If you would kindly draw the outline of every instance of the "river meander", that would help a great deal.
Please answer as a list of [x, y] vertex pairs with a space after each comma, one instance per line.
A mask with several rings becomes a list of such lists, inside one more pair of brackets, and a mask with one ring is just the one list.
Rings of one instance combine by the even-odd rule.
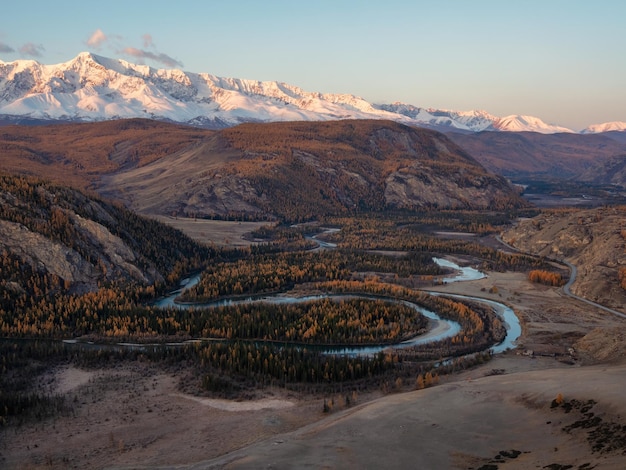
[[[460, 325], [456, 322], [444, 319], [435, 313], [409, 301], [389, 298], [385, 298], [386, 301], [402, 303], [414, 309], [429, 319], [430, 323], [429, 330], [425, 333], [410, 339], [391, 345], [354, 346], [346, 347], [318, 346], [312, 348], [321, 350], [326, 354], [334, 354], [354, 356], [370, 356], [389, 349], [402, 349], [437, 341], [452, 337], [459, 333], [461, 329]], [[200, 275], [196, 275], [183, 281], [181, 289], [173, 292], [168, 296], [157, 301], [154, 305], [159, 308], [192, 308], [196, 309], [211, 308], [256, 303], [293, 304], [314, 301], [326, 298], [331, 298], [337, 300], [355, 298], [373, 298], [373, 296], [349, 294], [322, 294], [296, 297], [279, 294], [268, 296], [252, 296], [244, 298], [222, 300], [201, 304], [180, 303], [175, 300], [183, 290], [191, 287], [200, 281]], [[505, 324], [507, 332], [505, 339], [500, 343], [491, 348], [492, 352], [498, 353], [514, 347], [514, 343], [519, 337], [521, 333], [521, 327], [518, 319], [511, 308], [501, 303], [477, 297], [438, 293], [429, 293], [433, 295], [441, 295], [453, 298], [466, 299], [487, 304], [498, 314]], [[469, 281], [484, 278], [485, 274], [471, 267], [462, 267], [448, 260], [437, 258], [433, 259], [438, 265], [455, 270], [456, 274], [442, 279], [445, 283]]]

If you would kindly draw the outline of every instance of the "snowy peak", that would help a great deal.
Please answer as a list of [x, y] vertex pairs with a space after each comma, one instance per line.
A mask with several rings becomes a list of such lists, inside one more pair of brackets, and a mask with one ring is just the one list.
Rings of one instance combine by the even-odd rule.
[[545, 134], [562, 133], [573, 133], [573, 130], [555, 125], [547, 124], [540, 119], [535, 117], [523, 115], [512, 115], [497, 119], [494, 123], [494, 128], [501, 131], [518, 132], [522, 132], [526, 131], [531, 132], [536, 132]]
[[498, 118], [483, 111], [470, 111], [464, 112], [421, 108], [408, 104], [396, 102], [388, 105], [376, 105], [378, 109], [401, 115], [426, 125], [441, 128], [447, 128], [474, 132], [486, 130], [493, 130], [492, 124]]
[[176, 69], [159, 69], [82, 52], [70, 61], [54, 65], [43, 65], [33, 60], [20, 60], [12, 62], [0, 62], [0, 115], [39, 119], [93, 121], [136, 117], [157, 119], [208, 127], [226, 127], [246, 122], [301, 121], [318, 121], [348, 119], [386, 119], [410, 125], [469, 132], [490, 131], [528, 131], [546, 133], [573, 132], [569, 129], [545, 123], [538, 118], [527, 116], [511, 116], [500, 118], [483, 111], [458, 111], [423, 108], [404, 103], [372, 104], [360, 97], [348, 94], [326, 94], [306, 91], [296, 86], [280, 82], [218, 77], [207, 73], [191, 73]]
[[607, 122], [605, 123], [592, 125], [588, 127], [581, 131], [582, 134], [587, 134], [600, 133], [614, 131], [626, 131], [626, 122], [613, 121], [611, 122]]

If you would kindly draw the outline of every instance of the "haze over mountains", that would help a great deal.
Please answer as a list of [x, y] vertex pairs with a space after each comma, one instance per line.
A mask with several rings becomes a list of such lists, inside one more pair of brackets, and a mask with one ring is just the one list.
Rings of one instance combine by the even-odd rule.
[[[43, 65], [31, 60], [0, 62], [0, 115], [6, 120], [18, 121], [24, 118], [41, 120], [96, 121], [124, 118], [149, 118], [212, 128], [223, 128], [246, 122], [301, 121], [321, 121], [345, 119], [381, 119], [395, 121], [410, 125], [467, 132], [494, 131], [528, 131], [548, 134], [574, 131], [557, 125], [547, 124], [537, 117], [517, 115], [498, 117], [483, 111], [458, 111], [427, 109], [403, 103], [375, 104], [353, 95], [309, 92], [285, 83], [260, 81], [218, 77], [207, 73], [192, 73], [174, 69], [158, 69], [86, 53], [82, 53], [70, 61], [54, 65]], [[626, 130], [626, 123], [614, 122], [594, 125], [582, 131], [586, 133], [596, 133], [611, 130]]]
[[513, 179], [522, 178], [591, 181], [595, 179], [623, 185], [626, 181], [623, 174], [611, 174], [606, 162], [613, 161], [612, 166], [623, 165], [626, 159], [626, 133], [613, 131], [599, 134], [574, 134], [570, 133], [546, 134], [527, 132], [494, 132], [464, 133], [452, 132], [446, 133], [451, 139], [474, 157], [488, 170]]

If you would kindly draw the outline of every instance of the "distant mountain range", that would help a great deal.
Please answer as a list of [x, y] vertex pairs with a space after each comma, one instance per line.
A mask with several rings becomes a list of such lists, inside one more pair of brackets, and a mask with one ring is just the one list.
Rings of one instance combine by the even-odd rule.
[[[422, 108], [403, 103], [373, 104], [357, 96], [346, 94], [326, 94], [305, 91], [295, 86], [284, 83], [218, 77], [207, 73], [192, 73], [174, 69], [157, 69], [120, 60], [107, 58], [84, 52], [68, 62], [54, 65], [44, 65], [32, 60], [20, 60], [12, 62], [0, 62], [0, 120], [4, 122], [49, 121], [98, 121], [125, 118], [148, 118], [211, 128], [223, 128], [247, 122], [304, 121], [322, 121], [348, 119], [384, 119], [415, 126], [463, 132], [498, 131], [528, 131], [546, 134], [575, 132], [570, 129], [545, 123], [537, 117], [517, 115], [498, 117], [483, 111], [454, 111]], [[626, 123], [614, 122], [590, 126], [582, 132], [589, 133], [626, 130]]]

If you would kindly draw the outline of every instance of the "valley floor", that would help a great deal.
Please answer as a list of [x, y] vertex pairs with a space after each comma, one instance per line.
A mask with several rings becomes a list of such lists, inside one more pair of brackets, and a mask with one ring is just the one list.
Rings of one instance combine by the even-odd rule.
[[[298, 467], [321, 468], [541, 468], [551, 465], [571, 465], [575, 468], [622, 468], [626, 459], [626, 405], [621, 394], [626, 384], [626, 363], [618, 361], [625, 349], [616, 339], [625, 321], [566, 296], [559, 290], [529, 283], [522, 273], [490, 273], [485, 279], [442, 286], [438, 290], [491, 298], [511, 305], [522, 320], [523, 334], [517, 349], [500, 355], [480, 367], [442, 379], [441, 384], [433, 388], [386, 395], [375, 393], [356, 397], [350, 408], [338, 405], [329, 415], [322, 412], [323, 398], [306, 397], [279, 389], [265, 390], [263, 395], [240, 402], [202, 399], [179, 393], [178, 384], [185, 372], [156, 370], [150, 364], [139, 362], [117, 369], [89, 371], [65, 367], [54, 371], [46, 385], [53, 391], [67, 394], [73, 409], [69, 416], [3, 429], [0, 435], [0, 467], [5, 468], [291, 468]], [[578, 340], [596, 328], [602, 330], [592, 343]], [[562, 405], [551, 409], [551, 403], [560, 393], [570, 412]], [[606, 451], [610, 435], [615, 437], [617, 450]], [[578, 409], [589, 400], [595, 401], [590, 410]], [[620, 429], [608, 434], [603, 429]]]

